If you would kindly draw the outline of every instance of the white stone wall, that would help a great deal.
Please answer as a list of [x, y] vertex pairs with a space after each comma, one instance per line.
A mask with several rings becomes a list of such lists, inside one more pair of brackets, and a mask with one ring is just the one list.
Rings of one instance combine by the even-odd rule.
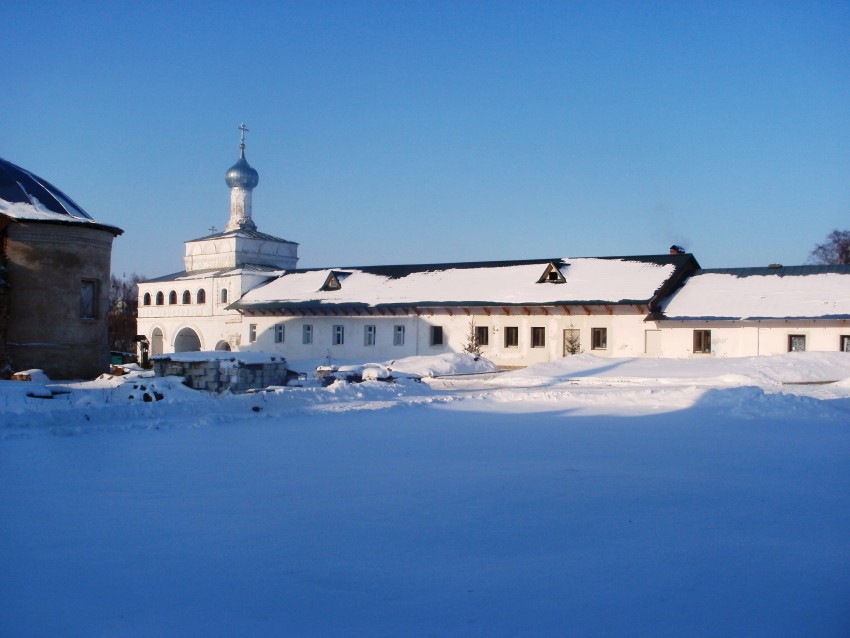
[[[662, 353], [664, 357], [678, 358], [698, 356], [737, 357], [775, 355], [789, 352], [789, 335], [805, 335], [807, 351], [839, 351], [842, 335], [850, 335], [850, 320], [772, 320], [756, 322], [713, 321], [659, 321], [662, 332]], [[711, 330], [711, 354], [693, 353], [693, 330]]]
[[296, 267], [298, 259], [297, 254], [298, 244], [288, 242], [237, 236], [219, 237], [185, 242], [184, 266], [186, 271], [190, 273], [216, 269], [221, 270], [240, 267], [246, 264], [260, 265], [283, 269], [291, 269]]
[[[644, 313], [636, 308], [629, 308], [621, 315], [609, 314], [605, 308], [592, 308], [590, 313], [568, 315], [559, 309], [548, 309], [549, 314], [527, 314], [521, 309], [511, 309], [511, 315], [492, 308], [489, 315], [479, 308], [469, 316], [462, 310], [423, 312], [419, 315], [327, 316], [286, 317], [256, 316], [243, 318], [241, 349], [282, 353], [290, 360], [313, 359], [330, 355], [333, 359], [385, 361], [414, 355], [428, 355], [462, 351], [468, 340], [470, 320], [474, 319], [476, 326], [488, 328], [489, 344], [482, 346], [483, 355], [502, 366], [522, 366], [559, 359], [564, 355], [564, 329], [579, 329], [583, 350], [602, 357], [621, 356], [642, 356], [644, 352]], [[591, 334], [592, 328], [604, 328], [607, 332], [606, 348], [593, 350]], [[532, 327], [542, 327], [545, 332], [545, 344], [541, 347], [532, 347]], [[516, 347], [505, 346], [505, 333], [507, 327], [517, 327], [518, 343]], [[431, 326], [443, 327], [443, 345], [431, 345]], [[405, 326], [404, 345], [393, 345], [396, 325]], [[366, 328], [370, 325], [376, 326], [375, 345], [365, 345]], [[344, 342], [341, 346], [333, 343], [334, 328], [337, 324], [343, 328]], [[275, 324], [284, 325], [284, 342], [275, 343]], [[303, 338], [304, 325], [312, 326], [312, 343], [304, 345]], [[251, 325], [256, 325], [256, 342], [250, 343]]]
[[[155, 328], [162, 333], [163, 353], [175, 352], [175, 340], [182, 329], [189, 329], [196, 333], [202, 350], [215, 350], [223, 341], [229, 344], [231, 350], [238, 350], [243, 340], [243, 318], [240, 313], [226, 309], [228, 305], [239, 299], [244, 291], [266, 279], [265, 275], [238, 274], [222, 277], [212, 275], [205, 277], [196, 276], [178, 280], [140, 283], [137, 334], [144, 334], [152, 344]], [[205, 290], [205, 303], [197, 304], [197, 291], [201, 289]], [[156, 292], [163, 292], [164, 305], [156, 305]], [[177, 304], [168, 304], [170, 291], [176, 292]], [[183, 293], [188, 290], [191, 298], [191, 304], [183, 304]], [[151, 295], [151, 305], [144, 305], [145, 292]], [[222, 302], [221, 291], [227, 290], [227, 300]]]

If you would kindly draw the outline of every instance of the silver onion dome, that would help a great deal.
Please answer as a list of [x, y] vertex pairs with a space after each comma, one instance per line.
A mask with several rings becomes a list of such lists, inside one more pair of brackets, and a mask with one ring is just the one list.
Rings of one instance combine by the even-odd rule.
[[258, 173], [255, 169], [250, 166], [245, 158], [244, 149], [244, 143], [240, 145], [240, 158], [227, 172], [225, 178], [227, 185], [231, 188], [239, 188], [251, 190], [257, 186], [259, 180]]

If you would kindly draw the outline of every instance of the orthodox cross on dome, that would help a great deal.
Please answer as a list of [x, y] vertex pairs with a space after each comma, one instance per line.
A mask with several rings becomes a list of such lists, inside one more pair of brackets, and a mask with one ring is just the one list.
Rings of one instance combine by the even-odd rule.
[[241, 132], [240, 137], [240, 148], [244, 149], [245, 145], [245, 133], [249, 131], [243, 121], [238, 128]]

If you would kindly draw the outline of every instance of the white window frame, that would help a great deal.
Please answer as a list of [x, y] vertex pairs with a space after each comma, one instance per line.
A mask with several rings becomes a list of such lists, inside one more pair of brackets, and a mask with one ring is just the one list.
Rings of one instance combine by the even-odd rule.
[[[595, 327], [591, 329], [591, 350], [608, 350], [608, 329], [604, 327]], [[599, 338], [596, 336], [599, 335]]]
[[[545, 348], [546, 344], [546, 332], [545, 327], [533, 326], [531, 329], [531, 348]], [[539, 337], [539, 342], [536, 341]]]
[[443, 346], [445, 343], [445, 332], [443, 326], [433, 326], [433, 324], [430, 328], [430, 345], [433, 347]]
[[400, 346], [404, 345], [405, 337], [405, 325], [394, 325], [394, 336], [393, 345]]
[[249, 324], [248, 331], [248, 343], [255, 343], [257, 340], [257, 324], [253, 323]]
[[364, 326], [364, 346], [369, 347], [376, 345], [376, 325], [369, 324]]
[[332, 345], [344, 345], [344, 326], [340, 324], [335, 324], [337, 325], [333, 325], [332, 332]]
[[274, 339], [275, 343], [284, 343], [285, 339], [285, 323], [276, 323], [275, 326], [275, 335]]
[[697, 354], [707, 354], [711, 353], [711, 329], [695, 329], [693, 332], [693, 352]]

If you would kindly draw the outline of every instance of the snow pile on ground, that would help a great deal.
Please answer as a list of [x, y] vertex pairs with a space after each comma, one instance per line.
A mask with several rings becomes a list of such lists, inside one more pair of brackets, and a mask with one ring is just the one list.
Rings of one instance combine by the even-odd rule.
[[503, 385], [550, 384], [554, 382], [590, 378], [596, 379], [668, 382], [702, 382], [715, 385], [742, 385], [746, 383], [760, 385], [833, 382], [850, 378], [850, 358], [846, 353], [808, 352], [796, 352], [767, 357], [667, 359], [633, 358], [602, 358], [589, 354], [580, 354], [506, 373], [500, 376], [497, 383]]
[[386, 362], [386, 366], [396, 371], [426, 377], [483, 373], [498, 371], [497, 366], [484, 357], [476, 357], [468, 354], [458, 353], [451, 353], [442, 355], [426, 356], [417, 356]]

